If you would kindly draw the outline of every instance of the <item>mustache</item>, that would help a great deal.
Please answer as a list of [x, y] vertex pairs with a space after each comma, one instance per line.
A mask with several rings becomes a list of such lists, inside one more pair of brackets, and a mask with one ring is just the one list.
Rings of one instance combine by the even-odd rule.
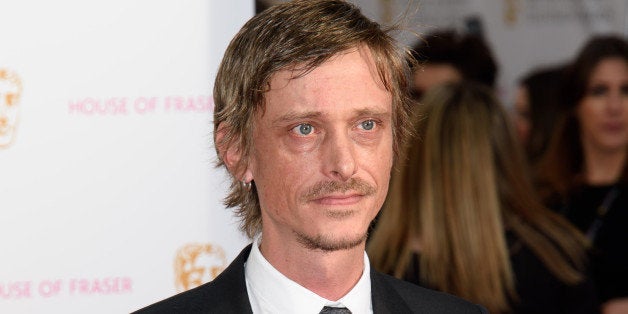
[[344, 193], [350, 191], [354, 191], [362, 195], [367, 196], [375, 194], [376, 190], [372, 185], [361, 179], [357, 178], [351, 178], [350, 180], [345, 182], [333, 181], [322, 181], [316, 184], [307, 190], [301, 198], [303, 201], [308, 201], [320, 198], [326, 195], [339, 192]]

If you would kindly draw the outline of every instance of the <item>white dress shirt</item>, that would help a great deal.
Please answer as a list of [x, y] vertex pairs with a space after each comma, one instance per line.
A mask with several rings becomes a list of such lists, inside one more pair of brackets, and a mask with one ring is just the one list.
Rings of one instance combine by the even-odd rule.
[[348, 293], [337, 301], [327, 300], [286, 277], [270, 264], [259, 251], [260, 236], [257, 236], [254, 240], [250, 254], [245, 265], [245, 275], [247, 291], [252, 309], [254, 314], [279, 313], [312, 314], [318, 314], [324, 306], [345, 307], [350, 310], [352, 314], [373, 314], [371, 296], [370, 265], [365, 251], [364, 256], [364, 270], [358, 282]]

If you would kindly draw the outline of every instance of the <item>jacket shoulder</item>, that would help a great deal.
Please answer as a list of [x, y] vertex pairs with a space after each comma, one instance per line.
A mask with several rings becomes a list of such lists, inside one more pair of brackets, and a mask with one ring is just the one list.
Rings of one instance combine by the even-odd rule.
[[140, 314], [165, 313], [252, 313], [246, 289], [244, 273], [244, 264], [250, 252], [250, 244], [236, 258], [220, 275], [210, 282], [153, 304], [139, 310], [133, 313]]

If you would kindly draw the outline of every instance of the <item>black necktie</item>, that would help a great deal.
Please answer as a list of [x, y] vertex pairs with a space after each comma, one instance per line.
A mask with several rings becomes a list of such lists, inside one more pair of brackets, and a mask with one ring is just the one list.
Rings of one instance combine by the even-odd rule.
[[344, 307], [332, 307], [324, 306], [324, 307], [320, 312], [320, 314], [351, 314], [351, 311]]

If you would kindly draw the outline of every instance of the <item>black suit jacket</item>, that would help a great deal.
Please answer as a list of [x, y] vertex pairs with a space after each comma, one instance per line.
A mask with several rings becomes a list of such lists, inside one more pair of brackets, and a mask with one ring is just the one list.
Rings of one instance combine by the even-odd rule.
[[[246, 287], [244, 265], [252, 248], [249, 244], [228, 267], [213, 281], [166, 299], [135, 312], [139, 314], [160, 313], [252, 313]], [[439, 314], [488, 313], [484, 308], [450, 295], [426, 289], [381, 273], [371, 270], [371, 288], [373, 309], [375, 314], [386, 313], [396, 314], [405, 313], [420, 313]]]

